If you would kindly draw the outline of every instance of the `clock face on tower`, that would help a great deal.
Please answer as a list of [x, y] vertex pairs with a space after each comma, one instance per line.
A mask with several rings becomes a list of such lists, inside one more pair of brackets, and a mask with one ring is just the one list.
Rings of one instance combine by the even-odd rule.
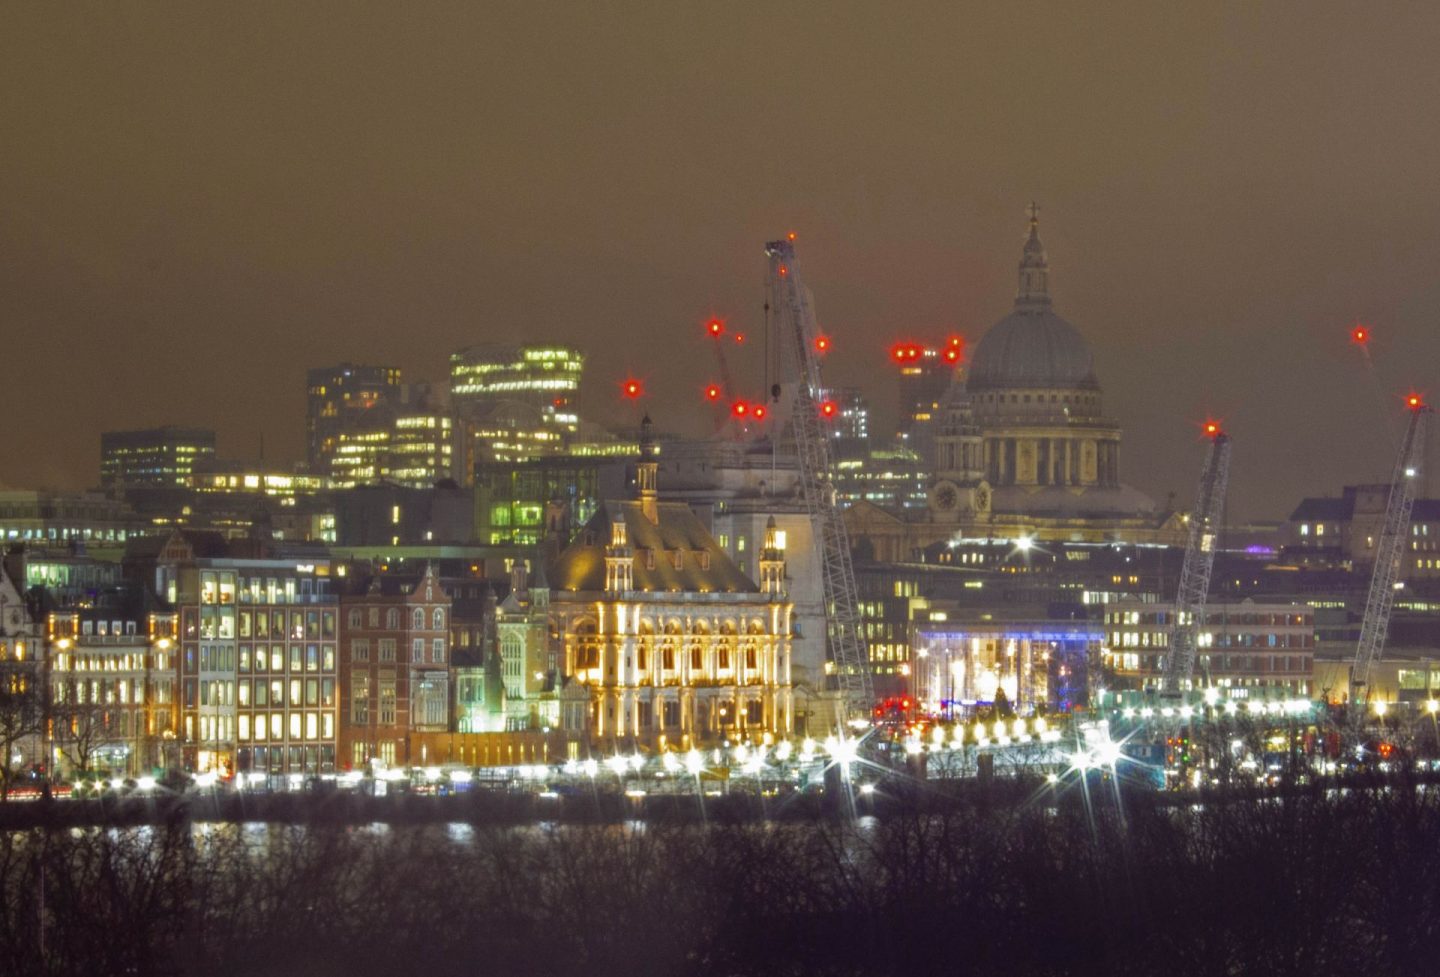
[[955, 511], [959, 503], [959, 492], [956, 486], [948, 481], [941, 481], [931, 488], [930, 503], [934, 511], [943, 512]]

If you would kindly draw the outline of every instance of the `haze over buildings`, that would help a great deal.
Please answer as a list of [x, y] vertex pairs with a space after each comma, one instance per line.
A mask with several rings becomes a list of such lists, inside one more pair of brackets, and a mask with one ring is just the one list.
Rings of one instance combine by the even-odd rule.
[[[1437, 359], [1438, 192], [1428, 170], [1440, 142], [1419, 101], [1440, 84], [1430, 47], [1440, 14], [1428, 7], [1385, 10], [1327, 2], [1291, 10], [1108, 6], [1103, 9], [833, 6], [644, 10], [429, 7], [427, 16], [359, 11], [341, 21], [306, 6], [180, 17], [158, 11], [14, 9], [0, 35], [5, 220], [0, 222], [0, 319], [12, 358], [64, 358], [64, 384], [49, 370], [17, 370], [8, 381], [18, 412], [0, 434], [6, 484], [84, 487], [93, 479], [93, 432], [184, 422], [211, 429], [237, 455], [303, 459], [302, 370], [345, 358], [439, 379], [450, 351], [478, 343], [558, 342], [588, 350], [593, 377], [644, 376], [655, 414], [701, 431], [708, 420], [692, 406], [705, 346], [689, 327], [715, 313], [756, 334], [762, 329], [760, 241], [796, 229], [833, 349], [833, 384], [858, 385], [888, 414], [891, 398], [871, 381], [894, 341], [976, 334], [1011, 297], [1011, 247], [1022, 202], [1040, 198], [1067, 308], [1106, 366], [1108, 412], [1127, 427], [1127, 478], [1154, 499], [1188, 491], [1196, 448], [1189, 425], [1210, 413], [1225, 416], [1236, 436], [1235, 514], [1277, 517], [1314, 485], [1374, 481], [1388, 470], [1387, 405]], [[1358, 318], [1375, 324], [1374, 379], [1342, 338]], [[592, 406], [621, 420], [629, 411], [603, 395]]]

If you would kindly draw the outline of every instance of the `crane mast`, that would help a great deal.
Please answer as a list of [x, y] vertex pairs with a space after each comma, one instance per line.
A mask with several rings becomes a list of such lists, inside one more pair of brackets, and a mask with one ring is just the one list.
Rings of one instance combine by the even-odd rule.
[[1190, 521], [1186, 551], [1174, 608], [1172, 633], [1163, 676], [1163, 692], [1168, 695], [1178, 695], [1192, 678], [1200, 629], [1203, 623], [1228, 480], [1231, 439], [1212, 421], [1205, 426], [1211, 443], [1198, 487], [1196, 502]]
[[1431, 411], [1416, 394], [1407, 399], [1410, 416], [1392, 477], [1384, 519], [1375, 551], [1375, 560], [1363, 617], [1358, 645], [1351, 673], [1352, 701], [1363, 701], [1366, 695], [1369, 672], [1383, 650], [1388, 633], [1394, 601], [1395, 588], [1398, 581], [1423, 461], [1426, 420]]
[[847, 532], [836, 499], [829, 439], [822, 428], [820, 401], [823, 386], [816, 342], [820, 334], [811, 302], [798, 277], [792, 239], [768, 242], [765, 249], [770, 265], [771, 306], [778, 319], [775, 334], [781, 349], [783, 363], [793, 367], [790, 422], [794, 432], [804, 498], [821, 561], [829, 659], [834, 665], [836, 686], [851, 717], [867, 717], [873, 704], [873, 687], [858, 606], [858, 593]]
[[716, 400], [716, 431], [722, 430], [730, 417], [730, 412], [725, 405], [726, 400], [738, 397], [738, 391], [734, 384], [724, 347], [725, 327], [720, 319], [711, 319], [707, 324], [707, 332], [713, 342], [722, 385], [720, 391], [720, 395]]

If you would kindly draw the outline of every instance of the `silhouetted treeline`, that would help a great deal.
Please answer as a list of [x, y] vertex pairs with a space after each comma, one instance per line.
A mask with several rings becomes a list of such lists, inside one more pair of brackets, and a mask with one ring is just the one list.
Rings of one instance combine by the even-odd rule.
[[1107, 785], [1073, 787], [1057, 799], [1041, 787], [1029, 803], [991, 803], [983, 793], [936, 811], [893, 807], [879, 817], [603, 824], [358, 826], [338, 825], [199, 825], [177, 818], [169, 826], [12, 831], [0, 836], [0, 974], [412, 975], [554, 974], [813, 975], [1298, 975], [1435, 973], [1440, 950], [1440, 796], [1432, 788], [1394, 781], [1369, 787], [1317, 788], [1282, 798], [1230, 793], [1178, 806], [1143, 791], [1117, 798]]

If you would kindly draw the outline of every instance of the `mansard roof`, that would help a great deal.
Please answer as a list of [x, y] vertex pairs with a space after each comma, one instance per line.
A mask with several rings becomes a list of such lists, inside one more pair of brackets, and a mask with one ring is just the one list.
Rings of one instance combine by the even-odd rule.
[[617, 517], [624, 520], [628, 542], [634, 554], [633, 589], [640, 592], [737, 593], [759, 593], [759, 586], [736, 565], [685, 503], [655, 502], [656, 520], [648, 519], [640, 501], [606, 501], [550, 568], [548, 575], [554, 592], [602, 592], [605, 588], [605, 553]]

